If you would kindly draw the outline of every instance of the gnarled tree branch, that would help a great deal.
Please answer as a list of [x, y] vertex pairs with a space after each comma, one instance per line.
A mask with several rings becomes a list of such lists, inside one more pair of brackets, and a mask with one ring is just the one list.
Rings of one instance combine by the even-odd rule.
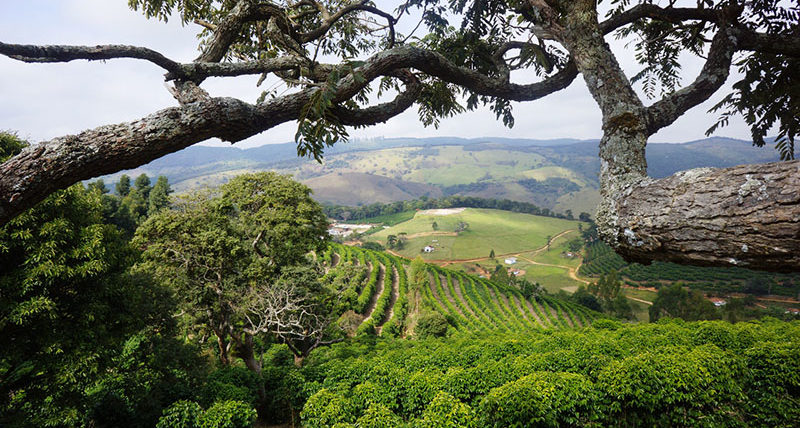
[[159, 52], [143, 47], [124, 45], [70, 46], [72, 45], [44, 45], [46, 46], [11, 44], [0, 42], [0, 54], [16, 60], [32, 63], [45, 63], [68, 62], [75, 60], [103, 60], [123, 58], [129, 58], [146, 60], [155, 64], [169, 72], [182, 76], [183, 68], [182, 64], [167, 58]]
[[617, 223], [614, 229], [615, 250], [628, 260], [647, 263], [652, 260], [677, 261], [687, 264], [713, 266], [738, 266], [770, 271], [793, 272], [800, 266], [800, 191], [800, 161], [745, 165], [722, 169], [703, 168], [681, 172], [667, 178], [656, 180], [648, 179], [631, 186], [619, 195], [612, 195], [617, 201]]

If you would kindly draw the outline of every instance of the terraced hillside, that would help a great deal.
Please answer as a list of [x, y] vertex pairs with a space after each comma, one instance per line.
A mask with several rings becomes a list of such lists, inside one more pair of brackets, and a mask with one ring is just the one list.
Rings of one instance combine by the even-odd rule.
[[423, 263], [422, 281], [418, 283], [411, 278], [410, 261], [388, 254], [333, 243], [321, 258], [328, 271], [326, 276], [341, 276], [348, 279], [348, 285], [343, 299], [350, 312], [345, 316], [350, 322], [350, 333], [398, 336], [412, 335], [415, 318], [422, 310], [442, 313], [454, 330], [471, 332], [492, 331], [520, 332], [535, 329], [585, 327], [601, 314], [547, 295], [525, 298], [519, 290], [468, 274]]

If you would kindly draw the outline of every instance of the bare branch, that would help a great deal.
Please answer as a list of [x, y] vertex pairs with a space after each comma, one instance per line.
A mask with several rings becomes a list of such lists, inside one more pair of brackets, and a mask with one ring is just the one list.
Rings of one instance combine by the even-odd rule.
[[334, 24], [348, 14], [359, 11], [365, 11], [379, 16], [387, 20], [390, 31], [390, 41], [389, 48], [393, 47], [395, 42], [395, 31], [394, 26], [396, 22], [395, 18], [391, 15], [375, 7], [366, 4], [367, 0], [362, 0], [344, 7], [331, 16], [324, 6], [317, 2], [313, 2], [320, 10], [324, 22], [317, 28], [308, 32], [299, 34], [297, 40], [302, 43], [305, 43], [316, 40], [325, 35]]
[[748, 30], [744, 30], [739, 40], [738, 47], [741, 50], [753, 51], [778, 55], [785, 55], [797, 58], [800, 58], [800, 36], [796, 35], [782, 34], [764, 34]]
[[218, 62], [223, 59], [230, 46], [240, 34], [243, 23], [253, 15], [255, 9], [251, 0], [240, 0], [217, 26], [214, 31], [211, 39], [200, 56], [194, 61], [199, 62]]
[[181, 64], [167, 58], [158, 52], [147, 48], [127, 45], [72, 46], [68, 45], [47, 45], [43, 46], [10, 44], [0, 42], [0, 53], [13, 59], [31, 63], [45, 63], [68, 62], [75, 60], [105, 60], [119, 58], [129, 58], [147, 60], [163, 68], [169, 72], [179, 74], [183, 71]]

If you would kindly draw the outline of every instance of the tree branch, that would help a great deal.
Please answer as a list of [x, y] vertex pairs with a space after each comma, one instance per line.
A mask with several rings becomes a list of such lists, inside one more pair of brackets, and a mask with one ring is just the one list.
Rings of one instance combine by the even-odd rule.
[[[311, 87], [255, 106], [232, 98], [215, 98], [200, 96], [185, 99], [181, 106], [160, 111], [134, 122], [105, 126], [34, 145], [0, 165], [0, 226], [24, 210], [31, 207], [56, 190], [86, 179], [138, 166], [201, 141], [216, 137], [225, 141], [236, 142], [271, 128], [279, 124], [299, 118], [301, 110], [319, 88]], [[523, 101], [540, 98], [568, 86], [578, 74], [573, 63], [544, 81], [526, 85], [507, 83], [455, 65], [439, 54], [410, 46], [399, 46], [375, 55], [355, 70], [359, 77], [349, 74], [336, 84], [334, 102], [340, 103], [354, 96], [374, 79], [402, 68], [414, 68], [452, 83], [461, 85], [479, 94]], [[414, 91], [408, 89], [392, 103], [360, 111], [341, 112], [345, 123], [361, 125], [383, 121], [406, 108]], [[374, 115], [371, 120], [364, 111]]]
[[209, 42], [206, 46], [202, 53], [194, 62], [218, 62], [222, 60], [227, 52], [230, 46], [241, 33], [242, 24], [252, 16], [255, 10], [251, 0], [240, 0], [222, 20], [217, 25]]
[[398, 94], [392, 101], [361, 109], [350, 109], [338, 106], [333, 108], [334, 115], [344, 124], [350, 126], [366, 126], [384, 122], [408, 109], [416, 100], [422, 90], [422, 86], [419, 80], [411, 73], [407, 71], [392, 73], [404, 82], [406, 89]]
[[648, 135], [652, 135], [662, 128], [670, 125], [688, 110], [705, 101], [723, 85], [729, 74], [733, 55], [736, 50], [737, 44], [742, 32], [739, 28], [722, 27], [713, 38], [706, 62], [696, 80], [686, 87], [677, 91], [646, 108], [647, 128]]
[[183, 69], [181, 64], [167, 58], [158, 52], [147, 48], [127, 45], [72, 46], [68, 45], [47, 45], [43, 46], [31, 45], [7, 44], [0, 41], [0, 53], [13, 59], [31, 63], [45, 63], [68, 62], [75, 60], [104, 60], [120, 58], [129, 58], [147, 60], [172, 73], [181, 74]]
[[665, 8], [652, 4], [640, 4], [619, 14], [613, 16], [600, 23], [599, 26], [603, 34], [607, 34], [619, 28], [632, 23], [641, 19], [647, 18], [674, 23], [690, 20], [694, 20], [714, 22], [720, 22], [720, 11], [713, 9], [685, 8]]
[[742, 35], [739, 39], [738, 46], [739, 50], [744, 50], [779, 55], [785, 55], [797, 58], [800, 58], [800, 36], [787, 34], [765, 34], [743, 29]]
[[301, 43], [307, 43], [316, 40], [325, 35], [336, 22], [352, 12], [363, 11], [377, 15], [387, 20], [390, 30], [390, 41], [389, 48], [393, 47], [395, 40], [395, 31], [394, 26], [396, 22], [395, 18], [391, 15], [373, 6], [367, 5], [367, 0], [361, 0], [355, 3], [350, 4], [338, 10], [335, 14], [331, 15], [323, 5], [317, 2], [313, 2], [319, 9], [323, 19], [323, 24], [311, 31], [298, 34], [297, 40]]
[[647, 179], [611, 197], [617, 200], [616, 223], [610, 241], [615, 250], [628, 260], [646, 263], [655, 260], [705, 266], [736, 266], [762, 270], [787, 272], [796, 271], [800, 263], [800, 185], [800, 160], [753, 165], [744, 165], [722, 169], [704, 168], [680, 172], [672, 176], [657, 180]]

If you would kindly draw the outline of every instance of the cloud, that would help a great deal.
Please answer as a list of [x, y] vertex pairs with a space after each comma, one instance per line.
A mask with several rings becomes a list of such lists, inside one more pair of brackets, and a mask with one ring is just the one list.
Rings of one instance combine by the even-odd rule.
[[[0, 108], [0, 129], [18, 130], [22, 136], [38, 141], [106, 124], [133, 120], [153, 112], [176, 104], [164, 87], [163, 70], [144, 61], [116, 60], [101, 62], [77, 61], [65, 64], [24, 64], [0, 56], [0, 93], [4, 94]], [[129, 10], [124, 0], [68, 0], [62, 1], [30, 0], [24, 2], [0, 1], [0, 40], [12, 43], [48, 44], [93, 44], [116, 43], [147, 46], [179, 61], [191, 61], [197, 54], [196, 25], [182, 26], [177, 18], [167, 23], [147, 19], [140, 13]], [[505, 128], [487, 108], [442, 120], [439, 129], [422, 127], [415, 110], [409, 111], [381, 125], [352, 131], [353, 137], [394, 136], [495, 136], [529, 138], [598, 138], [601, 133], [599, 111], [580, 77], [569, 88], [539, 101], [514, 104], [516, 123], [512, 129]], [[651, 141], [685, 141], [701, 138], [715, 117], [704, 112], [722, 96], [722, 92], [654, 136]], [[209, 79], [203, 86], [213, 95], [236, 96], [253, 103], [262, 89], [255, 87], [256, 77], [230, 79]], [[296, 125], [289, 122], [237, 144], [244, 147], [292, 141]], [[620, 41], [609, 40], [627, 72], [634, 73], [637, 69], [631, 53]], [[723, 135], [747, 139], [750, 133], [740, 120], [721, 131]], [[701, 60], [687, 57], [684, 62], [688, 83], [701, 66]], [[514, 80], [524, 82], [534, 79], [524, 73], [515, 73]]]

